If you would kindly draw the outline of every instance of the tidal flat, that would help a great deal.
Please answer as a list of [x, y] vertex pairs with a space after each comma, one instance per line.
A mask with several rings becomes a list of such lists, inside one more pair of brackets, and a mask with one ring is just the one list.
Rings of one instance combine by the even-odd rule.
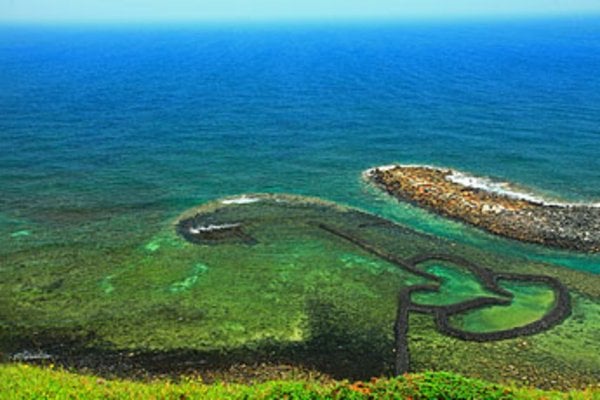
[[[595, 385], [600, 374], [600, 351], [597, 333], [600, 329], [600, 278], [596, 275], [497, 253], [425, 234], [366, 212], [314, 198], [288, 195], [249, 194], [207, 202], [163, 223], [163, 227], [130, 252], [106, 252], [88, 243], [79, 252], [76, 246], [41, 246], [9, 254], [2, 265], [3, 279], [0, 283], [0, 341], [4, 359], [52, 362], [105, 374], [130, 375], [196, 373], [227, 378], [227, 370], [243, 369], [245, 365], [262, 366], [266, 376], [284, 364], [300, 371], [314, 371], [335, 378], [366, 379], [375, 376], [391, 376], [397, 371], [399, 351], [399, 311], [405, 307], [406, 315], [402, 323], [408, 371], [447, 370], [496, 381], [516, 381], [545, 388], [578, 388]], [[556, 283], [568, 293], [567, 310], [561, 300]], [[546, 317], [559, 308], [563, 312], [546, 324]], [[537, 323], [534, 330], [518, 330]]]

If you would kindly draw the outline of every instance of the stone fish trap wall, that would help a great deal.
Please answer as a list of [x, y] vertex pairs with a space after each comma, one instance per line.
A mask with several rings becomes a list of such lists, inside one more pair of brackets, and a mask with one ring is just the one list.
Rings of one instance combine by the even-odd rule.
[[[480, 342], [500, 340], [539, 333], [558, 325], [571, 314], [571, 303], [568, 289], [558, 280], [548, 276], [505, 273], [498, 273], [458, 256], [447, 254], [428, 253], [418, 255], [408, 259], [403, 259], [387, 252], [356, 236], [320, 221], [308, 220], [306, 223], [358, 247], [412, 274], [429, 280], [436, 283], [411, 286], [400, 290], [398, 297], [398, 307], [394, 326], [395, 348], [395, 371], [397, 375], [407, 372], [410, 366], [410, 356], [408, 343], [409, 321], [409, 312], [414, 312], [433, 315], [437, 330], [442, 333], [463, 340]], [[550, 287], [556, 299], [553, 308], [538, 320], [525, 325], [499, 331], [478, 333], [466, 331], [452, 326], [449, 321], [452, 316], [484, 307], [510, 305], [514, 296], [511, 292], [504, 289], [498, 284], [498, 280], [508, 280], [532, 283], [540, 283]], [[450, 305], [426, 305], [414, 303], [411, 298], [412, 294], [418, 292], [438, 292], [443, 280], [438, 276], [419, 269], [417, 265], [432, 260], [446, 261], [467, 269], [475, 275], [487, 290], [500, 296], [502, 298], [480, 297]], [[221, 221], [213, 216], [199, 213], [191, 217], [181, 219], [176, 225], [176, 232], [189, 242], [200, 245], [218, 245], [222, 243], [238, 243], [252, 246], [257, 240], [245, 232], [243, 221]], [[376, 224], [396, 226], [393, 222], [371, 215], [377, 221], [360, 227]]]

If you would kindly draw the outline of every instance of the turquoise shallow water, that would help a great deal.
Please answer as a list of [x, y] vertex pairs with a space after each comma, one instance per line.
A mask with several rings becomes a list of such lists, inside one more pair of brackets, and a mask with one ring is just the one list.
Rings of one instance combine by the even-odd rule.
[[386, 199], [361, 183], [360, 172], [368, 167], [395, 162], [443, 165], [519, 184], [550, 198], [597, 202], [600, 198], [600, 77], [600, 21], [596, 19], [568, 19], [482, 23], [311, 25], [188, 26], [0, 27], [0, 140], [4, 148], [0, 156], [0, 247], [2, 252], [52, 242], [90, 241], [99, 245], [120, 244], [129, 234], [133, 244], [188, 207], [225, 195], [250, 192], [286, 192], [316, 196], [370, 210], [421, 230], [506, 253], [513, 253], [599, 273], [600, 258], [539, 249], [496, 238]]

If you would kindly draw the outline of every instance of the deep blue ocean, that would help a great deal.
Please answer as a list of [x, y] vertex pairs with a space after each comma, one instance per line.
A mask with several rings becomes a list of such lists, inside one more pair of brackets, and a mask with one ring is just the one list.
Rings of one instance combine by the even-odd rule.
[[519, 185], [547, 198], [600, 203], [600, 18], [545, 20], [434, 22], [394, 22], [216, 25], [2, 26], [0, 35], [0, 254], [35, 246], [89, 242], [103, 246], [136, 245], [144, 235], [148, 237], [189, 207], [226, 195], [254, 192], [284, 192], [315, 196], [375, 212], [419, 230], [498, 251], [512, 253], [599, 273], [600, 257], [550, 250], [501, 239], [389, 199], [361, 181], [361, 172], [369, 167], [397, 162], [445, 166]]

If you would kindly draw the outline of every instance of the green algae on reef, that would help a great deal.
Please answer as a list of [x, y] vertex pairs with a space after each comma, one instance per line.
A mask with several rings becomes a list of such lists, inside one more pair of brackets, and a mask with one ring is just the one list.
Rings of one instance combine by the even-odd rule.
[[[563, 322], [530, 336], [483, 343], [463, 341], [438, 332], [433, 316], [410, 314], [408, 338], [412, 370], [447, 369], [495, 380], [497, 370], [503, 370], [502, 379], [523, 379], [541, 386], [554, 387], [594, 384], [600, 373], [600, 363], [590, 361], [590, 354], [600, 354], [594, 335], [600, 328], [600, 322], [593, 314], [600, 307], [593, 283], [600, 280], [596, 275], [570, 271], [509, 256], [500, 256], [419, 233], [372, 215], [315, 199], [281, 195], [251, 195], [212, 202], [187, 212], [133, 251], [104, 254], [99, 248], [93, 261], [86, 257], [94, 251], [64, 254], [57, 248], [15, 253], [4, 262], [3, 279], [0, 284], [0, 335], [2, 351], [9, 355], [27, 349], [42, 349], [62, 363], [105, 369], [116, 362], [125, 365], [122, 369], [161, 372], [182, 369], [205, 371], [242, 363], [291, 363], [338, 377], [363, 378], [390, 373], [394, 362], [394, 333], [399, 291], [410, 287], [436, 284], [428, 276], [403, 269], [379, 254], [390, 254], [406, 260], [430, 253], [445, 254], [479, 264], [493, 273], [547, 275], [566, 284], [573, 300], [573, 314]], [[437, 259], [415, 264], [442, 281], [438, 292], [414, 292], [411, 299], [415, 304], [445, 306], [476, 298], [502, 299], [509, 304], [472, 309], [452, 316], [448, 322], [455, 328], [475, 332], [490, 332], [514, 328], [540, 319], [556, 306], [556, 294], [545, 284], [501, 279], [498, 284], [515, 297], [488, 291], [474, 272], [448, 260]], [[192, 243], [180, 235], [182, 226], [199, 233], [200, 239]], [[341, 232], [371, 247], [362, 247], [330, 232]], [[185, 220], [193, 220], [193, 224], [181, 225]], [[324, 223], [331, 231], [319, 228]], [[515, 368], [504, 371], [506, 364]]]

